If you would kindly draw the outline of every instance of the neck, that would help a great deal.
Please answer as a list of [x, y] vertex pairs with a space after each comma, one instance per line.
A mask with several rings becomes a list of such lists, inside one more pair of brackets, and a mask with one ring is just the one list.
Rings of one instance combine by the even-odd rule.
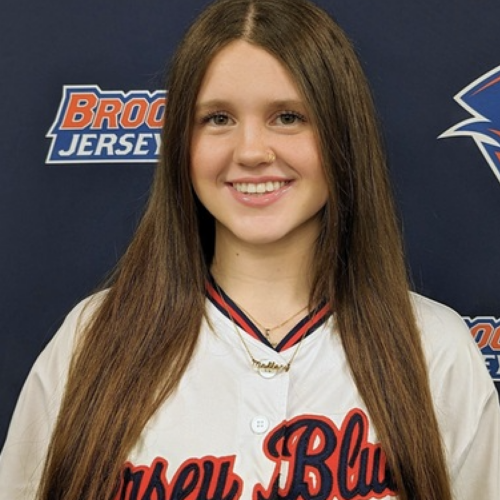
[[211, 271], [216, 281], [232, 299], [264, 325], [269, 326], [276, 324], [308, 305], [311, 290], [313, 254], [315, 238], [306, 235], [298, 241], [294, 241], [293, 245], [286, 241], [255, 245], [238, 240], [224, 230], [217, 230], [215, 253]]

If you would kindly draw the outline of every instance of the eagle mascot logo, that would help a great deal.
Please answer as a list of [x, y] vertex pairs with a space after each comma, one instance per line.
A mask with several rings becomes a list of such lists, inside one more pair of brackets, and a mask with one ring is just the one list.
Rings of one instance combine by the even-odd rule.
[[494, 69], [473, 82], [457, 94], [454, 99], [473, 117], [463, 121], [452, 127], [438, 137], [442, 138], [464, 136], [472, 137], [500, 183], [500, 65]]

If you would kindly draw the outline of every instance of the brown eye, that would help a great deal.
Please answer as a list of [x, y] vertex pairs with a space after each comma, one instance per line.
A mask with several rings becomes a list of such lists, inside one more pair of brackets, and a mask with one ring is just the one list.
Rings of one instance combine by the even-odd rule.
[[219, 125], [224, 125], [228, 123], [228, 118], [226, 115], [222, 115], [221, 114], [214, 116], [212, 119], [213, 123]]
[[230, 120], [229, 116], [227, 114], [218, 112], [216, 113], [212, 113], [204, 117], [202, 120], [203, 123], [207, 123], [216, 126], [224, 126], [229, 124]]

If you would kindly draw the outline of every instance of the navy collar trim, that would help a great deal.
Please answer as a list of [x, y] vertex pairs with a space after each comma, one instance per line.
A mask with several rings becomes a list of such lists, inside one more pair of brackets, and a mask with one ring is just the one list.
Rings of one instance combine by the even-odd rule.
[[208, 298], [217, 309], [225, 316], [252, 337], [260, 341], [279, 352], [283, 351], [295, 345], [302, 339], [310, 335], [326, 322], [331, 314], [331, 307], [325, 302], [321, 304], [313, 311], [305, 316], [295, 325], [275, 348], [270, 343], [268, 340], [252, 321], [238, 306], [215, 282], [211, 276], [206, 283], [206, 293]]

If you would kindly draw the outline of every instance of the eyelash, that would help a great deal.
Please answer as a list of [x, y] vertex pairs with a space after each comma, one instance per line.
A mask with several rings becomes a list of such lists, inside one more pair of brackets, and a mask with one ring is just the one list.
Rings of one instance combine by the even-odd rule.
[[[229, 114], [225, 112], [219, 111], [209, 113], [204, 116], [200, 120], [202, 124], [207, 124], [212, 120], [217, 117], [223, 117], [229, 119]], [[285, 116], [292, 116], [301, 122], [306, 122], [306, 117], [302, 114], [295, 111], [283, 111], [276, 116], [276, 120]]]
[[219, 111], [215, 111], [217, 112], [213, 112], [209, 113], [201, 118], [201, 124], [205, 124], [209, 122], [214, 118], [216, 117], [220, 117], [229, 118], [229, 116], [227, 113]]
[[277, 116], [277, 120], [278, 118], [282, 118], [284, 116], [292, 116], [297, 119], [301, 122], [306, 122], [306, 117], [300, 113], [299, 113], [295, 111], [282, 111], [284, 112], [280, 112]]

